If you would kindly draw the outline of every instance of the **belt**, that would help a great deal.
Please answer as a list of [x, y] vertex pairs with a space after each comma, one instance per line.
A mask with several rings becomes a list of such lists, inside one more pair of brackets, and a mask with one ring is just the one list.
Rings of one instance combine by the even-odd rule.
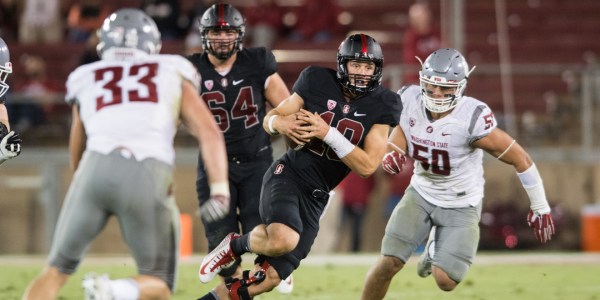
[[312, 196], [318, 200], [324, 201], [328, 201], [330, 194], [329, 193], [319, 189], [314, 189], [311, 194]]
[[270, 157], [271, 155], [271, 151], [264, 150], [254, 154], [236, 154], [228, 155], [228, 160], [232, 162], [239, 163], [252, 161], [263, 158]]

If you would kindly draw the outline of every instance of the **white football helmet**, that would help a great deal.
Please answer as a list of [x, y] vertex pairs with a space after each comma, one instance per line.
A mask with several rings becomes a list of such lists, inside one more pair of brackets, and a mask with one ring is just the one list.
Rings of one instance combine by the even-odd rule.
[[[436, 51], [429, 55], [424, 63], [417, 57], [422, 66], [420, 73], [419, 71], [420, 79], [421, 92], [425, 107], [431, 112], [442, 113], [447, 111], [455, 107], [465, 91], [468, 77], [475, 67], [469, 70], [469, 68], [465, 58], [458, 50], [450, 48], [443, 48]], [[433, 98], [429, 96], [426, 91], [426, 84], [441, 86], [445, 87], [456, 88], [454, 94], [448, 97], [440, 98]]]
[[119, 48], [120, 51], [141, 51], [150, 54], [159, 54], [162, 44], [161, 35], [154, 20], [143, 12], [143, 10], [128, 8], [118, 10], [107, 17], [98, 31], [99, 42], [97, 46], [98, 55], [101, 57], [111, 48]]
[[8, 91], [9, 87], [6, 82], [8, 75], [12, 73], [12, 65], [10, 61], [10, 56], [8, 47], [4, 40], [0, 37], [0, 98]]

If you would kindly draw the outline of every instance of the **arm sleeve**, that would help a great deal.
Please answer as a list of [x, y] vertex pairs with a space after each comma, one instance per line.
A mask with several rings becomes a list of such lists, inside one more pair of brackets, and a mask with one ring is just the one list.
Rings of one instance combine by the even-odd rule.
[[482, 103], [476, 107], [472, 115], [468, 128], [469, 144], [490, 134], [492, 130], [497, 127], [497, 122], [491, 109], [486, 105]]
[[306, 67], [300, 74], [297, 80], [294, 84], [293, 87], [293, 91], [305, 99], [309, 99], [306, 96], [310, 94], [309, 89], [310, 91], [310, 75], [313, 71], [313, 67]]
[[75, 69], [72, 73], [70, 73], [66, 82], [66, 89], [65, 100], [69, 105], [73, 105], [77, 100], [77, 96], [80, 92], [82, 88], [86, 87], [85, 76], [84, 77], [85, 72], [82, 72], [82, 67]]
[[173, 63], [177, 68], [179, 74], [186, 80], [190, 81], [194, 85], [197, 90], [200, 88], [201, 82], [201, 77], [197, 70], [191, 62], [187, 59], [183, 57], [174, 55], [172, 59], [175, 60]]
[[264, 69], [265, 73], [265, 78], [270, 76], [276, 72], [277, 72], [277, 62], [274, 55], [273, 55], [272, 51], [268, 50], [265, 47], [265, 65]]

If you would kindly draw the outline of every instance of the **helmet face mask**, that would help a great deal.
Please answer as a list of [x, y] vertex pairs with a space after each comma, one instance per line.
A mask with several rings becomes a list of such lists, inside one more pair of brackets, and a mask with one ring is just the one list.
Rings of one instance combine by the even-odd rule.
[[117, 11], [112, 14], [104, 20], [103, 24], [98, 31], [99, 42], [97, 46], [97, 52], [101, 58], [110, 48], [119, 48], [120, 51], [129, 52], [134, 51], [141, 51], [150, 54], [159, 54], [162, 44], [161, 35], [154, 21], [142, 11], [138, 9], [125, 8]]
[[[447, 48], [438, 50], [429, 55], [425, 62], [421, 62], [422, 68], [419, 73], [420, 77], [420, 81], [421, 93], [424, 105], [429, 111], [436, 113], [443, 113], [455, 107], [462, 97], [466, 88], [468, 77], [475, 67], [469, 70], [466, 60], [458, 50]], [[437, 86], [443, 91], [453, 92], [451, 93], [445, 93], [440, 97], [432, 96], [432, 86]]]
[[[370, 36], [362, 34], [356, 34], [348, 37], [340, 44], [337, 55], [337, 77], [343, 88], [355, 97], [358, 97], [374, 89], [380, 85], [382, 77], [383, 59], [383, 54], [380, 45]], [[348, 65], [355, 62], [362, 63], [368, 63], [374, 66], [374, 71], [372, 75], [350, 73]]]
[[0, 38], [0, 98], [8, 91], [9, 87], [6, 82], [8, 75], [12, 73], [12, 65], [10, 61], [10, 55], [9, 50], [6, 44], [2, 38]]
[[237, 52], [242, 50], [243, 46], [242, 42], [245, 34], [245, 22], [243, 17], [239, 11], [231, 5], [219, 3], [213, 5], [208, 9], [204, 13], [200, 19], [199, 29], [201, 36], [204, 51], [215, 56], [219, 59], [223, 60], [227, 59]]

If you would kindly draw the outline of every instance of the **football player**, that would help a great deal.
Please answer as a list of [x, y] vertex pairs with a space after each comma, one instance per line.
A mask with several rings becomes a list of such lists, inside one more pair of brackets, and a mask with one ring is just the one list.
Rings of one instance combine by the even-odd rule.
[[198, 140], [211, 185], [211, 206], [204, 208], [213, 220], [222, 217], [228, 212], [229, 195], [226, 151], [223, 137], [208, 108], [197, 92], [200, 81], [197, 71], [189, 61], [179, 55], [160, 55], [161, 37], [154, 21], [139, 9], [121, 9], [107, 17], [98, 32], [100, 41], [97, 48], [101, 60], [77, 68], [68, 77], [66, 99], [73, 107], [72, 114], [73, 118], [69, 146], [72, 167], [75, 173], [61, 211], [48, 260], [49, 264], [27, 289], [24, 299], [54, 299], [71, 274], [75, 272], [87, 248], [113, 215], [118, 219], [125, 240], [136, 262], [138, 274], [130, 278], [111, 280], [106, 276], [86, 275], [83, 286], [86, 299], [168, 299], [174, 289], [179, 255], [179, 213], [172, 190], [175, 153], [173, 141], [180, 118]]
[[8, 113], [5, 104], [5, 93], [8, 91], [9, 87], [6, 82], [8, 75], [12, 73], [12, 65], [10, 61], [10, 55], [8, 47], [4, 40], [0, 37], [0, 165], [10, 159], [19, 155], [21, 151], [21, 140], [18, 134], [13, 131], [10, 131], [10, 127]]
[[312, 66], [303, 70], [293, 88], [294, 93], [266, 115], [262, 127], [271, 135], [283, 134], [303, 146], [300, 150], [291, 149], [283, 156], [274, 162], [264, 176], [260, 204], [262, 222], [249, 233], [242, 235], [231, 233], [203, 260], [199, 274], [202, 282], [208, 282], [222, 269], [246, 252], [258, 254], [253, 272], [245, 272], [243, 277], [229, 280], [199, 299], [248, 299], [271, 290], [294, 271], [308, 254], [318, 232], [320, 219], [328, 202], [329, 192], [334, 188], [352, 171], [363, 177], [370, 176], [377, 168], [385, 152], [389, 130], [397, 124], [401, 111], [400, 96], [380, 85], [383, 66], [383, 55], [380, 45], [371, 37], [364, 34], [355, 34], [346, 38], [339, 47], [337, 55], [337, 70], [322, 67]]
[[513, 166], [529, 197], [531, 210], [527, 217], [528, 224], [534, 228], [536, 238], [543, 243], [547, 243], [555, 232], [550, 207], [547, 201], [542, 180], [536, 166], [526, 151], [507, 133], [498, 128], [493, 112], [485, 103], [464, 94], [468, 78], [474, 68], [470, 69], [463, 55], [454, 49], [437, 49], [422, 64], [420, 74], [420, 85], [411, 85], [400, 90], [404, 110], [399, 124], [392, 132], [389, 139], [390, 152], [385, 155], [382, 165], [388, 173], [397, 174], [403, 169], [404, 153], [415, 160], [413, 177], [410, 185], [389, 219], [381, 246], [381, 256], [368, 273], [362, 296], [363, 300], [383, 299], [394, 275], [401, 270], [417, 246], [429, 236], [429, 240], [417, 266], [418, 275], [424, 278], [432, 274], [439, 288], [445, 291], [451, 291], [463, 280], [475, 256], [479, 239], [479, 223], [484, 193], [484, 183], [482, 157], [484, 150], [501, 161]]
[[[245, 32], [244, 18], [236, 8], [228, 4], [219, 3], [213, 5], [205, 11], [199, 21], [199, 26], [204, 52], [193, 54], [189, 58], [204, 79], [199, 91], [214, 116], [225, 137], [229, 164], [229, 185], [231, 197], [230, 211], [224, 219], [216, 221], [201, 215], [208, 244], [208, 251], [212, 251], [229, 232], [246, 233], [261, 223], [258, 207], [263, 176], [273, 161], [270, 136], [260, 127], [268, 106], [275, 107], [290, 95], [284, 82], [277, 72], [277, 63], [271, 51], [263, 47], [257, 48], [245, 48], [242, 44]], [[200, 207], [210, 198], [210, 190], [203, 161], [199, 159], [197, 169], [197, 194]], [[219, 272], [223, 278], [241, 274], [240, 258], [235, 263]]]

